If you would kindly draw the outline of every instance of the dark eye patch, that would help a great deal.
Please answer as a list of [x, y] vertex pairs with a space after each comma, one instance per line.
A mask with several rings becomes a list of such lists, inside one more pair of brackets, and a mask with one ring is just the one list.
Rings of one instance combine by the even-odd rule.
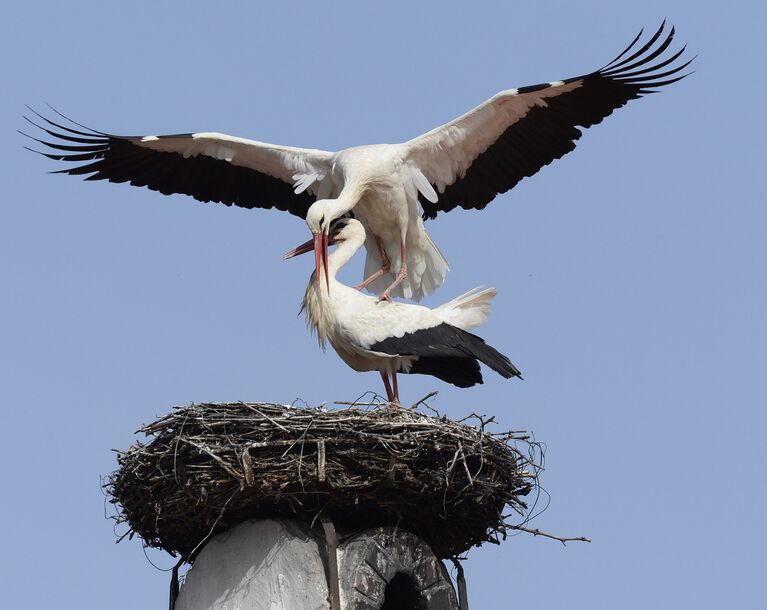
[[337, 219], [331, 222], [329, 231], [330, 235], [337, 235], [341, 230], [347, 226], [348, 222], [348, 218], [344, 216]]

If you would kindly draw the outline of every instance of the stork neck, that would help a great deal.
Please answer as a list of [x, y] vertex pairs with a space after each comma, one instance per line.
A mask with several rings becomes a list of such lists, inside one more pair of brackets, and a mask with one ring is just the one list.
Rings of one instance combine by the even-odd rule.
[[326, 216], [328, 215], [334, 219], [342, 216], [354, 208], [363, 196], [367, 188], [362, 183], [354, 181], [346, 184], [335, 200], [329, 200], [331, 202], [326, 210]]
[[335, 250], [329, 255], [327, 260], [329, 277], [334, 281], [338, 272], [353, 256], [363, 244], [363, 240], [347, 239], [337, 245]]

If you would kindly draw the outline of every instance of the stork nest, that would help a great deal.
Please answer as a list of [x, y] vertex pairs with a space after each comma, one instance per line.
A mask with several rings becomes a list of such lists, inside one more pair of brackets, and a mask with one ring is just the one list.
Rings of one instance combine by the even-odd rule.
[[313, 522], [324, 510], [341, 532], [384, 525], [398, 525], [420, 535], [440, 558], [454, 557], [483, 542], [499, 542], [511, 526], [505, 519], [515, 514], [525, 517], [528, 508], [523, 499], [537, 486], [538, 450], [524, 432], [487, 432], [488, 419], [473, 415], [459, 422], [393, 406], [329, 410], [260, 403], [198, 404], [179, 408], [138, 430], [152, 439], [145, 443], [137, 442], [125, 452], [118, 452], [119, 469], [109, 476], [104, 486], [117, 510], [116, 521], [130, 528], [119, 539], [138, 534], [148, 547], [159, 547], [190, 562], [211, 536], [252, 518], [285, 517]]

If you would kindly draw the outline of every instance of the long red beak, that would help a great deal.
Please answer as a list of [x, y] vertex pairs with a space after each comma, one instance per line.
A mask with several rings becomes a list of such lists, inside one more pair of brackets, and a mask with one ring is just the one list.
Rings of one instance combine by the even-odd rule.
[[335, 242], [330, 239], [325, 232], [313, 234], [313, 239], [306, 242], [285, 253], [282, 258], [286, 260], [313, 250], [315, 254], [316, 277], [319, 282], [324, 269], [324, 275], [326, 280], [326, 284], [329, 293], [329, 274], [327, 265], [328, 251], [328, 246]]
[[326, 282], [326, 286], [329, 294], [329, 282], [328, 259], [329, 235], [324, 231], [321, 236], [322, 260], [324, 267], [325, 276]]
[[304, 254], [312, 250], [314, 246], [314, 240], [312, 239], [302, 244], [287, 252], [283, 256], [283, 260], [287, 260], [294, 257], [299, 255]]

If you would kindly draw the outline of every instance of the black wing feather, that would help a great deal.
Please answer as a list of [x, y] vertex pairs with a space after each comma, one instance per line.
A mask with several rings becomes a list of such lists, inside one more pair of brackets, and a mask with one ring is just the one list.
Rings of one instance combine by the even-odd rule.
[[[292, 185], [261, 172], [202, 155], [186, 158], [179, 153], [156, 151], [135, 144], [141, 137], [126, 137], [95, 131], [71, 121], [75, 125], [89, 131], [83, 131], [52, 121], [30, 108], [48, 127], [39, 125], [27, 117], [24, 119], [58, 141], [50, 142], [22, 134], [56, 152], [32, 151], [54, 160], [84, 164], [52, 172], [86, 176], [85, 180], [106, 180], [117, 183], [127, 182], [135, 186], [145, 186], [166, 195], [177, 193], [189, 195], [200, 201], [221, 203], [246, 208], [276, 208], [304, 218], [314, 199], [308, 191], [295, 195]], [[193, 134], [179, 134], [182, 138]]]
[[408, 374], [427, 374], [461, 388], [471, 387], [483, 383], [483, 379], [478, 361], [472, 358], [464, 357], [452, 357], [448, 356], [438, 357], [425, 356], [417, 359], [411, 367]]
[[[419, 195], [424, 219], [435, 218], [438, 212], [446, 212], [458, 207], [466, 209], [482, 209], [499, 194], [510, 190], [524, 178], [534, 175], [543, 167], [573, 150], [582, 133], [580, 128], [587, 128], [598, 123], [631, 100], [641, 97], [684, 78], [687, 74], [664, 80], [686, 68], [692, 60], [665, 71], [659, 72], [683, 55], [684, 48], [659, 63], [647, 66], [670, 46], [675, 34], [674, 27], [656, 48], [652, 49], [660, 38], [665, 26], [665, 21], [649, 41], [632, 53], [641, 37], [642, 31], [624, 51], [602, 69], [586, 75], [565, 80], [566, 83], [582, 80], [582, 87], [546, 99], [547, 107], [535, 106], [521, 119], [509, 126], [492, 145], [476, 158], [464, 175], [438, 193], [438, 201], [433, 203]], [[519, 94], [545, 89], [551, 85], [547, 83], [518, 89]]]
[[477, 361], [481, 361], [505, 378], [522, 375], [508, 358], [486, 343], [478, 336], [443, 322], [437, 326], [406, 333], [401, 337], [389, 337], [367, 348], [373, 351], [394, 355], [418, 357], [409, 372], [432, 375], [460, 387], [469, 387], [483, 381]]

